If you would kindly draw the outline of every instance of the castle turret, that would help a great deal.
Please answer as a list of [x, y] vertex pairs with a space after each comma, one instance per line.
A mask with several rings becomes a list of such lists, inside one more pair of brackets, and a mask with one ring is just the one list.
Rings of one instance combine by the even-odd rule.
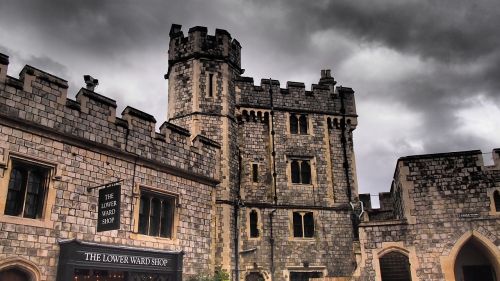
[[[220, 29], [215, 29], [215, 35], [208, 35], [206, 27], [197, 26], [189, 29], [187, 36], [181, 31], [181, 26], [173, 24], [170, 31], [169, 65], [166, 77], [169, 81], [168, 117], [170, 122], [190, 130], [192, 136], [201, 134], [221, 144], [221, 164], [220, 177], [222, 181], [216, 190], [214, 199], [218, 202], [235, 202], [237, 198], [236, 189], [237, 184], [238, 158], [237, 139], [236, 135], [237, 129], [235, 114], [235, 92], [234, 79], [242, 73], [240, 66], [240, 54], [241, 46], [227, 31]], [[232, 224], [232, 203], [214, 205], [214, 212], [217, 217], [214, 221], [213, 245], [212, 262], [220, 265], [230, 272], [233, 263], [231, 250], [234, 236]]]

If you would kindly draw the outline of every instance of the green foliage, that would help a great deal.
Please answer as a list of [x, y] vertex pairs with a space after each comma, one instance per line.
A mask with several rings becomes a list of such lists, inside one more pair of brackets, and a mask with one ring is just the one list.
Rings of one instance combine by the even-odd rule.
[[189, 281], [229, 281], [230, 279], [229, 272], [228, 274], [226, 270], [224, 270], [219, 267], [218, 266], [213, 274], [208, 273], [204, 273], [193, 276], [189, 278]]

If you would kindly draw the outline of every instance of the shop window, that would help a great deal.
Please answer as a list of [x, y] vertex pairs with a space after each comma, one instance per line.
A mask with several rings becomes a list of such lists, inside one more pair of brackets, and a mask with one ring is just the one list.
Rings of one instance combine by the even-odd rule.
[[308, 134], [308, 120], [307, 115], [303, 114], [298, 115], [293, 113], [292, 113], [289, 118], [290, 132], [292, 134]]
[[311, 169], [310, 160], [292, 160], [291, 163], [291, 177], [292, 183], [305, 184], [311, 184]]
[[259, 237], [260, 233], [259, 234], [258, 219], [258, 214], [256, 210], [252, 210], [249, 215], [250, 225], [250, 236], [251, 238], [255, 238]]
[[139, 222], [138, 233], [151, 236], [158, 236], [168, 238], [172, 238], [172, 233], [174, 217], [175, 197], [147, 192], [141, 192], [139, 211]]
[[311, 212], [293, 212], [293, 236], [297, 238], [310, 238], [314, 236], [314, 222], [313, 213]]
[[47, 190], [50, 170], [49, 168], [33, 164], [18, 160], [13, 160], [10, 175], [8, 187], [7, 197], [4, 214], [14, 216], [18, 216], [26, 218], [42, 218]]
[[500, 191], [498, 190], [496, 190], [493, 194], [493, 196], [495, 207], [496, 212], [500, 212]]
[[394, 251], [392, 251], [380, 257], [380, 263], [381, 277], [382, 281], [411, 281], [410, 266], [409, 260], [407, 256], [401, 253]]
[[252, 165], [252, 181], [254, 182], [258, 182], [259, 173], [258, 172], [258, 164], [254, 163]]

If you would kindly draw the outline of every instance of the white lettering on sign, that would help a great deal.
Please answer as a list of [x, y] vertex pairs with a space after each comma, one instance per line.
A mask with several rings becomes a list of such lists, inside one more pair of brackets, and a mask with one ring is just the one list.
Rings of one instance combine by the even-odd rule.
[[146, 265], [153, 266], [166, 267], [168, 263], [168, 259], [164, 258], [150, 257], [136, 256], [130, 255], [108, 254], [104, 253], [84, 252], [85, 261], [99, 262], [106, 263], [128, 264], [137, 265]]

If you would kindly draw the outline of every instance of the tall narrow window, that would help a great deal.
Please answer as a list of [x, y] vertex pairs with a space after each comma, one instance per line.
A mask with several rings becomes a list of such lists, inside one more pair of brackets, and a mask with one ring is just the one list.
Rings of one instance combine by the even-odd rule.
[[12, 168], [9, 181], [5, 211], [5, 215], [20, 216], [27, 218], [41, 218], [42, 216], [45, 200], [46, 191], [48, 186], [49, 169], [41, 166], [35, 165], [22, 161], [14, 160], [12, 163]]
[[311, 184], [311, 171], [310, 160], [292, 160], [290, 169], [291, 173], [291, 179], [292, 183], [305, 184]]
[[213, 91], [214, 93], [213, 85], [214, 87], [213, 75], [211, 72], [209, 75], [209, 82], [208, 80], [209, 84], [208, 89], [209, 97], [213, 97]]
[[301, 162], [301, 168], [300, 173], [301, 171], [301, 183], [306, 184], [310, 184], [311, 182], [311, 170], [309, 162], [310, 161], [304, 160], [302, 161]]
[[250, 213], [249, 217], [250, 221], [250, 236], [251, 238], [255, 238], [259, 237], [258, 220], [258, 214], [256, 210], [252, 210]]
[[259, 178], [258, 169], [258, 164], [254, 163], [252, 165], [252, 181], [254, 182], [258, 182], [258, 176]]
[[308, 134], [308, 123], [306, 115], [301, 115], [299, 119], [300, 134]]
[[496, 190], [493, 195], [494, 199], [495, 207], [496, 212], [500, 212], [500, 191]]
[[293, 212], [293, 236], [299, 238], [310, 238], [314, 236], [314, 222], [313, 213], [311, 212]]
[[292, 183], [299, 183], [301, 182], [300, 177], [300, 166], [299, 161], [295, 160], [294, 159], [291, 163], [291, 173]]
[[289, 119], [290, 127], [290, 133], [293, 134], [298, 134], [299, 130], [299, 121], [296, 115], [294, 114], [290, 114], [290, 121]]
[[172, 236], [174, 218], [175, 198], [167, 195], [162, 195], [154, 193], [142, 192], [140, 200], [139, 212], [138, 233], [151, 236], [157, 236], [171, 238]]

